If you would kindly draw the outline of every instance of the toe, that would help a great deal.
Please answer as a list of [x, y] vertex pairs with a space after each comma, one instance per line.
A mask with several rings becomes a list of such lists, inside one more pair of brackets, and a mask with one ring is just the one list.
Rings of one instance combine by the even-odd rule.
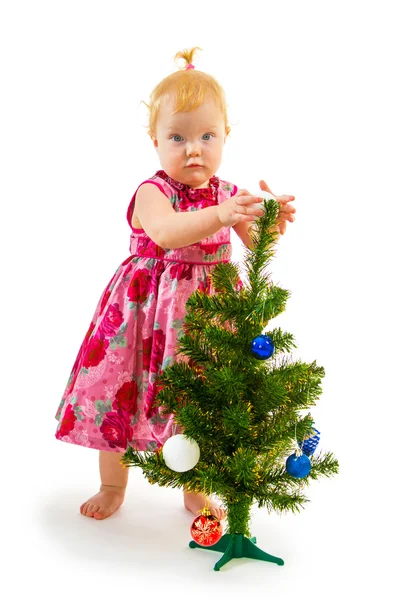
[[218, 520], [220, 520], [224, 519], [226, 515], [224, 510], [221, 508], [217, 507], [213, 507], [211, 510], [211, 514], [215, 516]]
[[111, 515], [111, 511], [112, 510], [103, 508], [97, 507], [93, 514], [93, 517], [98, 520], [101, 520], [106, 518], [110, 516]]
[[91, 505], [88, 501], [81, 506], [81, 511], [80, 511], [82, 515], [87, 516], [88, 516], [88, 512], [91, 506]]
[[99, 505], [89, 504], [86, 511], [86, 516], [91, 517], [93, 517], [94, 513], [101, 507], [97, 506]]
[[219, 519], [219, 520], [223, 520], [226, 516], [226, 515], [225, 511], [221, 508], [219, 508], [218, 511], [218, 515], [217, 515]]
[[101, 505], [93, 505], [90, 512], [90, 516], [94, 517], [94, 515], [98, 513], [98, 512], [102, 510], [100, 506]]

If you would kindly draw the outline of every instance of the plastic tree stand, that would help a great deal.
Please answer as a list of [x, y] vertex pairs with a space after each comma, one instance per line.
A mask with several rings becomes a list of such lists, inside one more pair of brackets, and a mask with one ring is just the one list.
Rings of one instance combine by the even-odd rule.
[[281, 566], [284, 565], [284, 561], [280, 558], [271, 555], [263, 551], [256, 546], [256, 538], [253, 537], [249, 539], [242, 534], [225, 534], [217, 543], [209, 547], [202, 546], [198, 544], [193, 540], [189, 542], [189, 548], [199, 548], [216, 551], [224, 553], [220, 560], [214, 565], [214, 570], [219, 571], [222, 566], [226, 564], [234, 558], [243, 558], [243, 557], [261, 560], [274, 563]]

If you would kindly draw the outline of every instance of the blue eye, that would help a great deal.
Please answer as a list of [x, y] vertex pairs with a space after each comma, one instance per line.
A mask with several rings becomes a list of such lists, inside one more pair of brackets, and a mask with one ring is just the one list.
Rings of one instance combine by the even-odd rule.
[[[207, 133], [203, 135], [203, 139], [205, 139], [206, 138], [206, 141], [210, 140], [212, 136], [212, 135], [213, 134]], [[208, 136], [207, 139], [206, 136], [207, 136]]]
[[[182, 141], [183, 138], [179, 135], [173, 135], [172, 138], [174, 141], [179, 141], [177, 142]], [[180, 138], [177, 140], [176, 139], [176, 138]]]

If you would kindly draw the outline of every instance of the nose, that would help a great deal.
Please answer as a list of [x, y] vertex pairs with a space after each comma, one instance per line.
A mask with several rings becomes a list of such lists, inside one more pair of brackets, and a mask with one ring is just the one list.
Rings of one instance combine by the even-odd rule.
[[193, 143], [189, 143], [186, 148], [187, 157], [200, 156], [201, 152], [200, 146], [197, 144]]

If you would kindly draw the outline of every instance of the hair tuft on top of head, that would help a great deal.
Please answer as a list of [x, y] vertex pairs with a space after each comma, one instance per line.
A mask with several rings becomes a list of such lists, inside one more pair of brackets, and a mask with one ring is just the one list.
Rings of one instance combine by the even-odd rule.
[[187, 69], [187, 66], [191, 64], [197, 50], [203, 50], [199, 47], [195, 47], [190, 49], [185, 49], [176, 53], [175, 57], [175, 62], [182, 58], [185, 62], [185, 65], [169, 75], [159, 82], [151, 92], [149, 104], [144, 102], [149, 112], [149, 116], [148, 133], [152, 139], [156, 138], [157, 121], [160, 109], [164, 102], [173, 97], [175, 103], [174, 112], [190, 111], [196, 109], [206, 98], [210, 98], [221, 109], [225, 124], [225, 132], [227, 136], [231, 129], [228, 123], [226, 100], [224, 90], [216, 79], [209, 74], [197, 69]]
[[174, 59], [176, 63], [179, 59], [183, 59], [185, 61], [185, 65], [179, 69], [183, 70], [187, 70], [186, 69], [188, 65], [193, 63], [193, 59], [196, 52], [198, 50], [202, 51], [203, 50], [199, 47], [195, 47], [191, 49], [185, 49], [181, 51], [177, 52], [174, 58]]

